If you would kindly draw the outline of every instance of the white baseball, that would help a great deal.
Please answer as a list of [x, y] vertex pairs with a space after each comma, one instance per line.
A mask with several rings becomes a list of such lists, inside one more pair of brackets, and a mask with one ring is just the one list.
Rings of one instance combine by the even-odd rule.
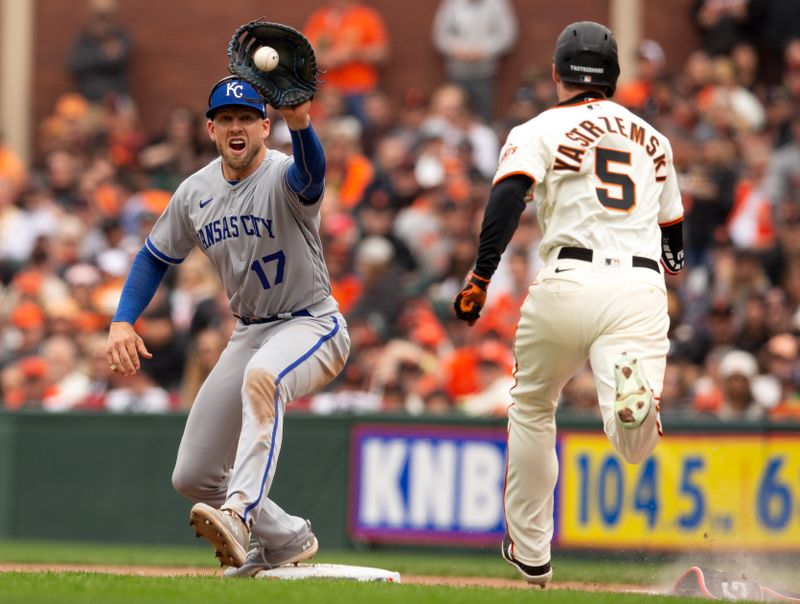
[[261, 71], [271, 71], [279, 64], [279, 56], [277, 52], [274, 48], [267, 46], [262, 46], [256, 50], [253, 56], [254, 63]]

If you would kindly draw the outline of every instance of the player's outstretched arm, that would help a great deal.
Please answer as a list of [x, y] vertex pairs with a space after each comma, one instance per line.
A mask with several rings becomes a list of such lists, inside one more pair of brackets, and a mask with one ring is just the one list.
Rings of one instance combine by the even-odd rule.
[[290, 188], [299, 195], [304, 204], [311, 205], [319, 201], [324, 189], [324, 181], [326, 166], [324, 151], [320, 142], [312, 126], [309, 113], [311, 101], [307, 101], [295, 107], [286, 107], [278, 110], [289, 128], [291, 137], [294, 162], [287, 172], [287, 178]]
[[167, 269], [167, 264], [154, 257], [144, 246], [135, 258], [123, 289], [117, 311], [111, 323], [107, 345], [107, 357], [112, 370], [122, 375], [134, 375], [140, 368], [140, 357], [152, 358], [141, 337], [133, 330], [133, 325], [152, 299]]

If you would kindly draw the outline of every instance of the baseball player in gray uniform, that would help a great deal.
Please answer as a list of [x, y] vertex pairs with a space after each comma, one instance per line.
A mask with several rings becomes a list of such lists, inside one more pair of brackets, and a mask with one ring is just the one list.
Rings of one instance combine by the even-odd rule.
[[342, 370], [351, 348], [345, 322], [332, 295], [318, 232], [325, 171], [325, 156], [309, 120], [310, 102], [279, 110], [291, 131], [293, 157], [264, 146], [271, 127], [264, 103], [254, 88], [243, 80], [231, 76], [220, 81], [210, 91], [207, 130], [221, 156], [183, 181], [132, 264], [108, 338], [108, 356], [112, 370], [124, 375], [134, 374], [140, 367], [139, 357], [151, 357], [132, 325], [151, 299], [169, 265], [180, 264], [194, 246], [199, 246], [217, 270], [230, 301], [231, 312], [239, 319], [228, 345], [198, 393], [187, 420], [172, 479], [175, 489], [196, 503], [190, 511], [190, 525], [214, 547], [215, 554], [231, 576], [251, 576], [260, 570], [309, 559], [319, 546], [307, 520], [288, 514], [268, 497], [281, 446], [284, 409], [289, 402], [322, 388]]
[[682, 207], [669, 141], [647, 122], [611, 101], [619, 74], [616, 42], [610, 30], [594, 22], [571, 23], [557, 39], [552, 74], [560, 103], [511, 131], [503, 148], [483, 222], [476, 265], [454, 302], [457, 316], [473, 325], [485, 301], [489, 282], [528, 201], [535, 200], [543, 235], [539, 252], [545, 264], [522, 306], [515, 342], [516, 380], [509, 409], [507, 478], [504, 500], [507, 530], [500, 553], [531, 583], [543, 586], [551, 579], [550, 544], [553, 533], [553, 493], [558, 473], [555, 415], [561, 388], [589, 358], [594, 376], [606, 435], [620, 455], [632, 464], [643, 461], [657, 444], [661, 433], [658, 402], [666, 364], [668, 319], [666, 290], [662, 270], [675, 274], [683, 268]]

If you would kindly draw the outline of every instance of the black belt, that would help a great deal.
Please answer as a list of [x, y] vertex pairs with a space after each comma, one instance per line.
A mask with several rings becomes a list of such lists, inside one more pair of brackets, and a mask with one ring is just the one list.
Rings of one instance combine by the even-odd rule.
[[312, 317], [311, 313], [306, 309], [295, 311], [288, 313], [283, 313], [266, 317], [243, 317], [235, 314], [233, 315], [245, 325], [262, 324], [289, 318], [304, 317]]
[[[558, 259], [574, 259], [588, 262], [592, 262], [594, 253], [591, 249], [576, 247], [563, 247], [559, 250]], [[649, 258], [633, 256], [631, 263], [633, 267], [640, 267], [652, 269], [660, 274], [659, 266], [657, 262]]]

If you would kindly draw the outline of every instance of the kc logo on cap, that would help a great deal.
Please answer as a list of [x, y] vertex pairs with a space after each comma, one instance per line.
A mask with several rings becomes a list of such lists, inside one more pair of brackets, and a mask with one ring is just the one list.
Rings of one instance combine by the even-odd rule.
[[215, 112], [221, 107], [235, 105], [249, 107], [259, 112], [262, 118], [266, 118], [266, 108], [263, 99], [260, 94], [251, 84], [246, 81], [233, 76], [230, 76], [217, 82], [212, 89], [209, 97], [208, 110], [205, 116], [212, 120]]
[[228, 82], [226, 86], [226, 96], [233, 96], [236, 98], [242, 98], [243, 94], [243, 90], [244, 86], [239, 82], [233, 81], [235, 82]]

